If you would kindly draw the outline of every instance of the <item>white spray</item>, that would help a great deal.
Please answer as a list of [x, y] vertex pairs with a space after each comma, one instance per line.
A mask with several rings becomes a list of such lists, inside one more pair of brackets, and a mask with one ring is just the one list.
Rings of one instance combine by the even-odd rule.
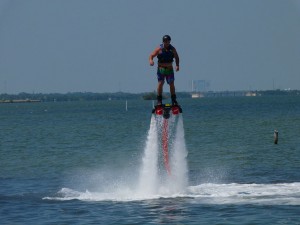
[[188, 172], [186, 159], [187, 153], [184, 136], [183, 120], [182, 115], [177, 116], [171, 115], [169, 122], [169, 161], [171, 168], [171, 174], [163, 173], [160, 169], [165, 168], [159, 164], [163, 162], [158, 157], [162, 157], [161, 140], [162, 122], [160, 117], [155, 117], [154, 114], [151, 118], [150, 130], [149, 130], [141, 168], [138, 192], [141, 197], [151, 197], [159, 195], [170, 196], [185, 193], [188, 185]]
[[186, 148], [184, 134], [183, 119], [181, 114], [180, 113], [178, 120], [176, 128], [175, 139], [173, 145], [173, 152], [170, 159], [171, 165], [172, 176], [170, 178], [170, 187], [172, 187], [172, 192], [178, 193], [179, 192], [185, 192], [186, 189], [188, 185], [188, 170], [186, 158], [188, 153]]
[[147, 196], [157, 194], [158, 174], [157, 162], [158, 160], [158, 144], [157, 127], [155, 117], [156, 116], [152, 115], [151, 120], [150, 128], [149, 130], [145, 148], [141, 171], [140, 174], [140, 178], [138, 190], [138, 195], [143, 195]]

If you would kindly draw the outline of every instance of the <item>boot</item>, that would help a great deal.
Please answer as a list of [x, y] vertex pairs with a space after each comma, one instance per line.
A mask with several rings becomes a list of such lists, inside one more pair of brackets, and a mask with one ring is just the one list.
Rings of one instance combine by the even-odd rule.
[[157, 105], [162, 105], [162, 96], [161, 95], [157, 95]]
[[178, 103], [176, 99], [176, 94], [175, 94], [171, 96], [172, 101], [172, 105], [178, 105]]

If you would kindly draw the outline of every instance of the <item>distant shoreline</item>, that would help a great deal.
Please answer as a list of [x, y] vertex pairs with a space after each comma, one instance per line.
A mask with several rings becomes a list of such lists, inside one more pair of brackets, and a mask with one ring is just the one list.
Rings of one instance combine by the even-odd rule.
[[[51, 93], [47, 94], [41, 93], [34, 93], [4, 94], [0, 94], [0, 103], [26, 103], [49, 102], [76, 101], [87, 101], [110, 100], [136, 100], [140, 99], [151, 100], [156, 96], [156, 92], [134, 93], [126, 93], [122, 92], [108, 93], [79, 92], [73, 92], [71, 93], [62, 94], [58, 93]], [[177, 92], [177, 98], [191, 98], [214, 97], [236, 97], [247, 96], [251, 97], [260, 96], [300, 96], [300, 90], [267, 90], [263, 91], [219, 91], [197, 92]], [[165, 98], [169, 98], [169, 93], [165, 91]]]
[[13, 100], [0, 100], [0, 103], [34, 103], [41, 102], [41, 100], [24, 99], [15, 99]]

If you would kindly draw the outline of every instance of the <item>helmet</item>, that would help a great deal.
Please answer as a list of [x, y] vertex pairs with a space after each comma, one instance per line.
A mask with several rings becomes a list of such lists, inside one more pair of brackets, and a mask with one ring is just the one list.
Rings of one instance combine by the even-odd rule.
[[164, 41], [171, 41], [171, 37], [168, 35], [164, 35], [162, 39], [164, 43]]

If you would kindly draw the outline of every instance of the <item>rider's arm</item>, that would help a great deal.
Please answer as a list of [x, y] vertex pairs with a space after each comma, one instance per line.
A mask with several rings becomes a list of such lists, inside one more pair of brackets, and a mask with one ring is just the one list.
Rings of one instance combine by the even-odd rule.
[[157, 48], [150, 54], [149, 58], [149, 62], [152, 67], [154, 65], [153, 58], [157, 56], [159, 53], [160, 48], [159, 47]]
[[179, 56], [175, 48], [174, 49], [174, 55], [176, 66], [176, 71], [179, 71]]

